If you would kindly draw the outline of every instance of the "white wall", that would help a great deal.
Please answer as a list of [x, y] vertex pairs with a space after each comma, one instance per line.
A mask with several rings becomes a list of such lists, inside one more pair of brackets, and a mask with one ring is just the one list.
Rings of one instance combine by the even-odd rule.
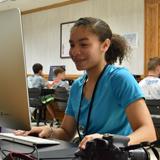
[[23, 26], [24, 31], [25, 51], [26, 55], [27, 71], [28, 73], [32, 73], [31, 67], [34, 63], [39, 62], [44, 65], [44, 72], [48, 73], [50, 65], [57, 65], [66, 64], [66, 70], [68, 74], [77, 74], [79, 73], [76, 69], [71, 59], [60, 59], [60, 24], [64, 22], [76, 20], [81, 17], [86, 16], [91, 16], [100, 18], [106, 21], [110, 26], [113, 32], [119, 34], [136, 32], [138, 35], [138, 47], [133, 49], [131, 54], [129, 58], [123, 65], [128, 67], [131, 72], [135, 74], [143, 74], [144, 62], [144, 0], [108, 0], [89, 0], [84, 2], [53, 9], [25, 15], [22, 16]]

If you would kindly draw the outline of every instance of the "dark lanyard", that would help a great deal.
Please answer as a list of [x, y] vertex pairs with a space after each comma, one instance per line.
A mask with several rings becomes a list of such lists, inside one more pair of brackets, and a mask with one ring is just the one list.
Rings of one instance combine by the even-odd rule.
[[[100, 80], [102, 76], [108, 65], [105, 65], [105, 66], [99, 76], [96, 82], [92, 95], [91, 100], [89, 105], [89, 109], [87, 119], [87, 121], [84, 133], [85, 133], [84, 136], [88, 134], [87, 133], [89, 126], [90, 117], [93, 106], [93, 104], [95, 96], [96, 90], [98, 86]], [[86, 74], [85, 80], [83, 84], [81, 96], [79, 109], [78, 113], [77, 122], [76, 128], [77, 126], [77, 131], [81, 142], [82, 138], [79, 130], [79, 121], [80, 115], [82, 104], [83, 94], [83, 90], [86, 83], [86, 81], [88, 77]]]

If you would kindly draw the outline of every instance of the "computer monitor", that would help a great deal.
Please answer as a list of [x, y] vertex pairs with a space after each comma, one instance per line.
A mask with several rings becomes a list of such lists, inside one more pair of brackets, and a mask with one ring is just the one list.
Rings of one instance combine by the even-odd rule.
[[63, 68], [65, 71], [65, 65], [57, 65], [53, 66], [50, 66], [49, 74], [48, 79], [48, 81], [54, 81], [52, 80], [56, 77], [54, 73], [55, 69], [59, 68]]
[[30, 130], [31, 126], [29, 107], [28, 94], [28, 90], [26, 82], [26, 76], [25, 59], [23, 43], [22, 29], [21, 20], [21, 14], [19, 10], [17, 9], [9, 9], [11, 10], [4, 11], [0, 11], [0, 71], [1, 75], [0, 82], [0, 126], [2, 127], [15, 129]]

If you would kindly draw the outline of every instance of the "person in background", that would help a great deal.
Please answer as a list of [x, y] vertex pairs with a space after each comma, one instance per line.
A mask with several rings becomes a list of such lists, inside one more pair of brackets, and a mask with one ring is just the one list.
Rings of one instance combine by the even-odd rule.
[[120, 64], [126, 55], [127, 55], [128, 49], [125, 39], [118, 35], [113, 34], [108, 24], [100, 19], [89, 17], [84, 17], [76, 21], [71, 30], [69, 44], [70, 42], [70, 49], [69, 53], [78, 70], [85, 70], [86, 74], [78, 78], [72, 85], [70, 92], [68, 103], [62, 123], [59, 129], [47, 126], [39, 127], [34, 127], [29, 131], [23, 131], [19, 130], [15, 133], [18, 135], [27, 135], [33, 133], [38, 133], [39, 137], [54, 138], [60, 139], [68, 141], [72, 140], [76, 133], [76, 127], [81, 141], [79, 147], [83, 149], [87, 142], [95, 138], [102, 138], [104, 134], [108, 133], [113, 134], [128, 136], [130, 140], [129, 144], [135, 144], [144, 141], [152, 141], [156, 140], [156, 136], [152, 120], [144, 100], [144, 96], [137, 82], [127, 69], [113, 65], [118, 59]]
[[52, 82], [51, 84], [53, 89], [54, 87], [54, 89], [58, 87], [63, 87], [67, 89], [65, 90], [69, 90], [69, 84], [66, 80], [65, 82], [65, 69], [61, 67], [57, 68], [54, 70], [55, 78]]
[[[26, 79], [28, 79], [28, 87], [31, 88], [41, 88], [39, 89], [47, 88], [51, 88], [51, 86], [43, 77], [43, 68], [42, 64], [38, 63], [35, 63], [32, 68], [34, 73], [34, 75], [30, 76]], [[53, 100], [54, 100], [53, 96], [49, 95], [45, 95], [47, 96], [42, 96], [42, 103], [46, 105], [48, 111], [51, 116], [52, 120], [51, 124], [57, 125], [58, 123], [58, 122], [55, 117], [53, 106]], [[30, 108], [32, 108], [31, 106]], [[33, 113], [33, 110], [32, 111]]]
[[150, 58], [149, 62], [148, 63], [148, 73], [147, 77], [146, 77], [142, 80], [139, 82], [139, 84], [143, 92], [146, 99], [160, 99], [160, 77], [159, 79], [160, 75], [160, 58], [158, 57], [153, 57], [155, 58]]

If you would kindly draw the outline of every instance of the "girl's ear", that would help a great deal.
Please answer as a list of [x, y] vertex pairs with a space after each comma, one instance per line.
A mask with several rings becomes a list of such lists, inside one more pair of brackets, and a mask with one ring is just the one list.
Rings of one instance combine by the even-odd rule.
[[106, 52], [110, 46], [111, 42], [111, 40], [109, 39], [107, 39], [102, 43], [101, 48], [102, 52]]

